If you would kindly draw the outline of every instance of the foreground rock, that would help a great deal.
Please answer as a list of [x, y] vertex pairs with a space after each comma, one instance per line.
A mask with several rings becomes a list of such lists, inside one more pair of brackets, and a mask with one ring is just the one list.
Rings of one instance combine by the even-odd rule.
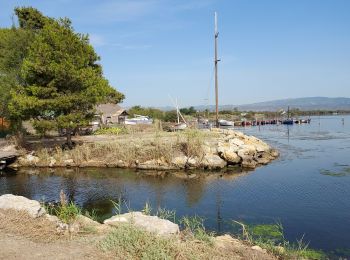
[[0, 209], [7, 210], [12, 210], [23, 211], [33, 218], [37, 218], [46, 214], [46, 213], [45, 209], [41, 206], [39, 202], [34, 200], [30, 200], [26, 198], [21, 196], [17, 196], [10, 194], [6, 194], [1, 196], [0, 197]]
[[242, 243], [243, 242], [239, 240], [234, 238], [229, 235], [225, 234], [227, 235], [218, 236], [214, 238], [214, 245], [222, 251], [228, 251], [232, 250], [233, 247], [236, 253], [238, 253], [238, 255], [246, 255], [248, 251], [249, 253], [249, 257], [245, 257], [242, 259], [257, 259], [261, 260], [268, 259], [276, 259], [269, 254], [268, 254], [266, 250], [263, 249], [258, 246], [253, 246], [251, 247]]
[[158, 235], [171, 235], [179, 233], [179, 226], [176, 224], [168, 220], [162, 219], [156, 216], [151, 216], [145, 215], [141, 212], [132, 212], [128, 213], [114, 216], [104, 221], [104, 225], [105, 224], [113, 226], [117, 225], [121, 223], [129, 223], [137, 227], [150, 232], [154, 233]]

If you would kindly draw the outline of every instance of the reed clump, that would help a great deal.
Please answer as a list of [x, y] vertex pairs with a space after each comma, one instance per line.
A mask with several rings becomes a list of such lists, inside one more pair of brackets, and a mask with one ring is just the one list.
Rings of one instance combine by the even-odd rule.
[[282, 259], [327, 259], [327, 255], [322, 251], [309, 248], [309, 244], [304, 242], [303, 237], [294, 243], [289, 242], [285, 239], [283, 227], [281, 223], [271, 224], [248, 225], [237, 221], [233, 221], [233, 225], [239, 227], [241, 231], [240, 238], [241, 239], [252, 245], [257, 245], [266, 250], [270, 253]]
[[35, 154], [39, 159], [40, 165], [49, 165], [53, 158], [56, 166], [64, 166], [66, 160], [72, 160], [76, 166], [91, 161], [96, 161], [104, 163], [117, 163], [121, 160], [127, 167], [137, 163], [141, 163], [152, 160], [160, 164], [166, 164], [170, 165], [174, 157], [180, 155], [184, 155], [188, 157], [192, 157], [203, 158], [204, 154], [203, 147], [204, 142], [207, 137], [204, 133], [197, 130], [188, 130], [183, 132], [173, 133], [166, 133], [159, 129], [149, 134], [129, 134], [117, 137], [108, 142], [106, 141], [98, 141], [80, 144], [76, 146], [71, 150], [63, 150], [59, 147], [50, 149], [46, 148], [39, 149]]

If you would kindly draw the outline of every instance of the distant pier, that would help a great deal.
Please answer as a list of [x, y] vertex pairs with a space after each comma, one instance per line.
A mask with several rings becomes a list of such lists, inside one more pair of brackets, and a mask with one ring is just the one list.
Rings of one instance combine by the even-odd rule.
[[0, 170], [3, 170], [8, 165], [14, 162], [18, 156], [17, 152], [11, 151], [1, 151], [0, 149]]

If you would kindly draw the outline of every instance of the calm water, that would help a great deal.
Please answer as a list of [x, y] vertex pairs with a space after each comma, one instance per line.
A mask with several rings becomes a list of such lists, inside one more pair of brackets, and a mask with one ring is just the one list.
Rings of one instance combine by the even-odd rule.
[[[39, 175], [31, 169], [20, 173], [5, 173], [0, 178], [0, 194], [13, 193], [39, 200], [57, 201], [62, 188], [69, 197], [86, 209], [98, 208], [98, 213], [105, 218], [114, 213], [111, 201], [122, 197], [124, 206], [134, 210], [141, 210], [147, 201], [155, 208], [159, 206], [176, 211], [177, 216], [197, 214], [204, 217], [207, 228], [223, 232], [231, 230], [230, 220], [234, 219], [253, 224], [281, 222], [285, 230], [286, 238], [291, 241], [295, 241], [304, 235], [304, 241], [310, 241], [310, 246], [328, 251], [343, 248], [350, 248], [350, 116], [333, 116], [329, 117], [313, 117], [310, 125], [276, 126], [267, 126], [239, 129], [263, 139], [281, 151], [281, 157], [269, 165], [250, 172], [219, 174], [186, 180], [167, 175], [155, 177], [146, 175], [141, 172], [116, 169], [89, 169], [47, 170]], [[341, 118], [345, 119], [343, 124]]]

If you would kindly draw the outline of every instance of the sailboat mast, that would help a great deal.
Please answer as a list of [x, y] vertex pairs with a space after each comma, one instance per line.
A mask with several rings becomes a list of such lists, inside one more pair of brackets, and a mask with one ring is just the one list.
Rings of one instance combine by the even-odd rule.
[[218, 61], [219, 61], [217, 57], [217, 46], [218, 34], [217, 21], [217, 14], [215, 11], [215, 56], [214, 60], [215, 68], [215, 90], [216, 108], [216, 127], [219, 127], [218, 110], [218, 72], [217, 74], [218, 66]]

